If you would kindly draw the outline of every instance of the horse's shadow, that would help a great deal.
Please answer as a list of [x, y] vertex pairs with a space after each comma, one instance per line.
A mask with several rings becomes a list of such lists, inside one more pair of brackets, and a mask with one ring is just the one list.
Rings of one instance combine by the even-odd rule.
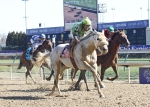
[[52, 91], [52, 87], [39, 87], [35, 89], [20, 90], [8, 90], [6, 91], [15, 92], [28, 92], [26, 93], [31, 92], [41, 92]]
[[28, 96], [1, 96], [0, 99], [9, 100], [35, 100], [46, 99], [42, 97], [38, 97], [36, 96], [37, 97]]

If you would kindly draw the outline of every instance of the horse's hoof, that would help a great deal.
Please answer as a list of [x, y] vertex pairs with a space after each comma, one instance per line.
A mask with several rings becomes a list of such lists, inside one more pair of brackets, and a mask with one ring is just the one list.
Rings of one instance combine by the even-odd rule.
[[50, 78], [46, 78], [47, 81], [50, 81]]
[[79, 90], [79, 88], [74, 88], [74, 90]]
[[51, 93], [47, 94], [44, 96], [51, 96], [53, 94]]
[[107, 80], [111, 81], [115, 80], [110, 77], [108, 77]]
[[101, 97], [99, 98], [105, 98], [105, 95], [103, 94], [99, 96]]
[[57, 95], [54, 97], [68, 97], [68, 95]]
[[94, 87], [97, 87], [97, 84], [94, 84]]
[[88, 88], [87, 91], [90, 91]]
[[105, 86], [106, 85], [102, 84], [101, 83], [100, 88], [105, 88]]

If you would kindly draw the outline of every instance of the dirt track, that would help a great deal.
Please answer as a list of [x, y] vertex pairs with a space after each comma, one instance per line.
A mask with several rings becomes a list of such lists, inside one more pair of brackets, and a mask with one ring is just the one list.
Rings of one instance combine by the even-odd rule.
[[137, 81], [131, 84], [129, 84], [126, 82], [116, 82], [118, 81], [112, 82], [104, 81], [106, 88], [102, 89], [103, 93], [105, 94], [106, 98], [99, 98], [99, 96], [96, 89], [94, 88], [93, 83], [89, 83], [90, 92], [85, 91], [85, 86], [82, 80], [81, 90], [82, 91], [67, 91], [70, 86], [69, 82], [67, 82], [64, 80], [60, 82], [60, 86], [62, 93], [65, 97], [57, 97], [55, 96], [59, 93], [57, 92], [52, 96], [44, 96], [50, 92], [53, 85], [53, 82], [43, 81], [40, 80], [42, 79], [36, 79], [37, 83], [38, 84], [32, 84], [31, 80], [30, 79], [28, 84], [25, 84], [25, 82], [23, 79], [19, 79], [17, 78], [12, 80], [1, 78], [0, 81], [0, 107], [84, 107], [118, 107], [116, 106], [123, 107], [150, 107], [150, 85], [148, 84], [146, 85], [140, 84], [139, 85]]

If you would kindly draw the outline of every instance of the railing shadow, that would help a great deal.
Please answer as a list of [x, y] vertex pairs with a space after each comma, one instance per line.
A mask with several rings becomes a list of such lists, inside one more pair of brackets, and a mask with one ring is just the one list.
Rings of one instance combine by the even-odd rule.
[[9, 100], [37, 100], [44, 99], [46, 98], [39, 97], [25, 96], [4, 96], [2, 97], [1, 95], [0, 99]]

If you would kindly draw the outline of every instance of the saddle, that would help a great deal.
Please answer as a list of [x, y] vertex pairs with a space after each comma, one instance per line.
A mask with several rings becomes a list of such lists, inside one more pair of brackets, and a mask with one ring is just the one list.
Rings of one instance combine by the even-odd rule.
[[[74, 48], [77, 43], [73, 43], [70, 45], [66, 45], [63, 50], [60, 56], [60, 58], [70, 58], [71, 61], [73, 66], [74, 66], [75, 69], [79, 69], [78, 68], [74, 60], [73, 56], [73, 52]], [[68, 50], [68, 48], [69, 48], [69, 49]]]
[[70, 54], [69, 49], [68, 50], [69, 45], [66, 45], [63, 50], [60, 56], [60, 58], [70, 58]]

